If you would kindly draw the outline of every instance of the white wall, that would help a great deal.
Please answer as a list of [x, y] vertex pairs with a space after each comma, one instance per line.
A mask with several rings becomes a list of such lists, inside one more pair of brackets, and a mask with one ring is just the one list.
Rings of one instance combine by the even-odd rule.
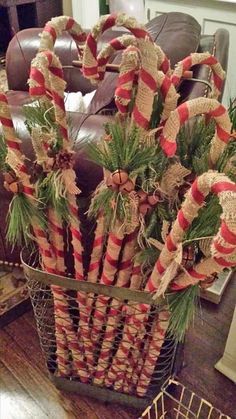
[[177, 12], [175, 11], [186, 13], [192, 15], [201, 25], [203, 34], [214, 34], [218, 28], [224, 28], [229, 31], [230, 37], [229, 58], [227, 76], [223, 101], [225, 105], [227, 105], [230, 97], [236, 97], [236, 19], [236, 0], [193, 0], [195, 1], [187, 0], [146, 0], [146, 15], [151, 19], [163, 13], [170, 12]]

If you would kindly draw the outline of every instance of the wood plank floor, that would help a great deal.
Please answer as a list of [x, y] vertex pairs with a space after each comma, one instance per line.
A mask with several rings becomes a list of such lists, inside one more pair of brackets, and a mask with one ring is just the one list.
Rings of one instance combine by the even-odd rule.
[[[107, 405], [86, 397], [59, 392], [51, 383], [47, 377], [47, 372], [40, 349], [37, 333], [32, 312], [28, 312], [10, 324], [0, 331], [0, 390], [1, 394], [0, 407], [0, 419], [42, 419], [47, 418], [54, 419], [108, 419], [112, 418], [117, 419], [137, 418], [140, 412], [117, 405]], [[179, 375], [182, 382], [201, 396], [207, 399], [225, 413], [236, 419], [236, 386], [229, 380], [214, 369], [214, 365], [222, 355], [224, 348], [236, 301], [236, 282], [233, 278], [227, 288], [219, 307], [203, 300], [201, 304], [201, 316], [196, 316], [195, 327], [188, 333], [185, 349], [185, 366]]]

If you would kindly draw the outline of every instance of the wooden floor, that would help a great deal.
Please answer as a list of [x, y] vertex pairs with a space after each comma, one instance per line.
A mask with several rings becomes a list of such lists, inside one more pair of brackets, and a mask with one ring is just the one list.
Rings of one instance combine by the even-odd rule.
[[[134, 410], [112, 405], [106, 405], [94, 400], [76, 395], [61, 393], [51, 384], [47, 377], [47, 373], [41, 353], [32, 312], [28, 312], [10, 324], [0, 331], [0, 383], [1, 387], [0, 414], [1, 419], [68, 419], [72, 418], [93, 419], [109, 419], [138, 418], [139, 412]], [[197, 316], [194, 329], [188, 334], [185, 351], [185, 366], [180, 375], [181, 381], [201, 396], [207, 399], [224, 412], [236, 419], [236, 386], [229, 380], [214, 369], [214, 365], [222, 355], [236, 300], [236, 281], [232, 280], [226, 290], [221, 304], [216, 306], [208, 302], [202, 301], [202, 320]]]

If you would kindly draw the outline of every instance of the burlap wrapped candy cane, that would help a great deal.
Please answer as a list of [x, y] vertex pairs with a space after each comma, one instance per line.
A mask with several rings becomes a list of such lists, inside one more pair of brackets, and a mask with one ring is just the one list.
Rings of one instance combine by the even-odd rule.
[[[39, 61], [44, 63], [40, 66], [46, 75], [48, 68], [49, 74], [50, 88], [52, 95], [54, 105], [56, 121], [59, 127], [63, 142], [63, 148], [56, 157], [60, 164], [60, 158], [67, 155], [71, 158], [71, 152], [70, 150], [71, 144], [69, 140], [66, 116], [63, 97], [64, 93], [65, 83], [63, 78], [63, 74], [60, 62], [52, 52], [46, 51], [38, 53], [32, 64], [35, 67]], [[74, 251], [75, 271], [75, 276], [77, 280], [84, 280], [82, 252], [83, 250], [81, 241], [80, 222], [78, 219], [78, 210], [75, 195], [80, 192], [75, 183], [75, 173], [70, 164], [68, 168], [62, 168], [61, 173], [61, 177], [64, 184], [68, 201], [68, 207], [70, 215], [70, 228], [72, 235], [72, 243]], [[83, 342], [84, 351], [86, 356], [90, 357], [92, 349], [89, 337], [88, 324], [88, 318], [86, 306], [86, 296], [83, 292], [78, 292], [77, 296], [79, 304], [80, 314], [80, 320], [79, 324], [81, 337]], [[57, 258], [61, 264], [64, 251], [63, 232], [62, 223], [53, 209], [50, 210], [49, 217], [50, 223], [53, 231], [54, 247], [56, 251]]]
[[54, 45], [56, 40], [58, 36], [62, 34], [63, 31], [70, 33], [76, 44], [79, 52], [81, 55], [81, 44], [85, 43], [86, 38], [86, 34], [81, 27], [72, 17], [64, 16], [58, 16], [60, 17], [55, 17], [48, 21], [43, 30], [40, 41], [39, 52], [47, 50], [53, 51]]
[[225, 77], [225, 73], [222, 68], [221, 64], [219, 63], [217, 59], [208, 52], [202, 53], [193, 53], [177, 64], [175, 68], [171, 77], [172, 83], [176, 86], [178, 86], [185, 72], [189, 70], [192, 66], [197, 65], [208, 65], [211, 67], [213, 75], [213, 89], [211, 97], [217, 99], [221, 93]]
[[210, 163], [214, 166], [230, 138], [231, 124], [227, 110], [215, 99], [197, 98], [181, 104], [174, 112], [173, 110], [165, 124], [160, 137], [160, 143], [166, 154], [171, 157], [175, 154], [177, 146], [176, 143], [176, 137], [180, 127], [187, 120], [197, 115], [206, 114], [215, 120], [216, 126], [215, 134], [211, 142], [210, 157]]
[[[114, 298], [110, 304], [109, 312], [108, 313], [106, 319], [107, 326], [104, 335], [103, 342], [99, 359], [95, 375], [94, 383], [99, 385], [103, 384], [106, 375], [106, 371], [109, 365], [111, 355], [117, 331], [122, 313], [122, 309], [123, 303], [120, 301]], [[124, 248], [122, 254], [122, 258], [119, 264], [119, 269], [117, 273], [117, 278], [115, 286], [128, 288], [133, 266], [133, 258], [135, 254], [136, 249], [137, 237], [137, 231], [135, 231], [127, 236], [124, 241]]]
[[[73, 366], [75, 371], [80, 377], [82, 381], [87, 381], [87, 374], [82, 374], [86, 366], [79, 360], [79, 349], [77, 340], [69, 314], [68, 309], [68, 305], [63, 291], [59, 286], [51, 286], [54, 299], [55, 313], [55, 329], [57, 349], [57, 355], [58, 371], [60, 375], [67, 375], [71, 373], [70, 368], [68, 347], [73, 355]], [[6, 96], [2, 93], [0, 95], [0, 119], [2, 123], [4, 136], [8, 147], [8, 163], [17, 174], [23, 186], [23, 192], [29, 199], [34, 201], [34, 188], [31, 184], [29, 178], [30, 178], [24, 163], [24, 157], [21, 150], [21, 142], [17, 137], [15, 133], [10, 113]], [[48, 241], [45, 232], [39, 224], [37, 219], [32, 218], [32, 227], [42, 260], [42, 265], [46, 272], [50, 273], [57, 274], [56, 261], [51, 246]]]
[[[172, 278], [162, 287], [163, 275], [178, 251], [178, 247], [182, 242], [186, 231], [189, 227], [203, 205], [208, 194], [212, 193], [218, 196], [220, 204], [222, 208], [221, 223], [220, 229], [212, 241], [211, 253], [211, 257], [198, 264], [188, 271], [190, 278], [185, 274], [174, 280], [174, 288], [180, 289], [203, 280], [213, 272], [220, 272], [226, 267], [236, 266], [236, 220], [235, 216], [236, 200], [236, 184], [225, 175], [215, 171], [210, 171], [203, 174], [196, 179], [187, 194], [184, 202], [178, 213], [177, 218], [166, 241], [165, 245], [154, 268], [153, 272], [147, 285], [146, 290], [152, 291], [157, 290], [158, 294], [162, 293], [170, 283]], [[153, 331], [153, 335], [145, 361], [142, 370], [136, 392], [140, 395], [144, 395], [147, 389], [156, 364], [156, 334], [158, 331], [159, 324], [157, 324]]]

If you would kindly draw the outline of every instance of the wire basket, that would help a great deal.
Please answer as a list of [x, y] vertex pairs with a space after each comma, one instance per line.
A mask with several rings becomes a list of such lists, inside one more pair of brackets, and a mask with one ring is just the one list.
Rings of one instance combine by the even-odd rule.
[[190, 419], [231, 419], [230, 417], [224, 414], [214, 407], [206, 400], [198, 396], [192, 391], [187, 388], [181, 383], [174, 378], [169, 378], [163, 385], [159, 394], [156, 396], [151, 405], [148, 406], [142, 414], [139, 419], [145, 418], [146, 419], [164, 419], [166, 418], [181, 419], [185, 418]]
[[[177, 354], [181, 353], [174, 340], [166, 334], [156, 361], [155, 368], [151, 378], [145, 395], [141, 398], [137, 392], [140, 353], [144, 359], [146, 347], [152, 335], [152, 326], [160, 314], [166, 307], [154, 302], [149, 293], [116, 287], [90, 283], [85, 281], [77, 281], [73, 279], [46, 273], [38, 269], [37, 257], [29, 257], [23, 252], [22, 259], [24, 272], [26, 276], [42, 351], [44, 355], [51, 379], [57, 387], [64, 390], [73, 391], [106, 401], [113, 401], [143, 409], [153, 398], [157, 391], [175, 369], [177, 364]], [[116, 378], [112, 385], [109, 379], [109, 373], [112, 369], [113, 362], [117, 357], [119, 346], [124, 336], [124, 328], [127, 317], [128, 310], [133, 309], [137, 310], [141, 303], [149, 306], [149, 317], [145, 336], [139, 347], [139, 357], [135, 358], [135, 353], [118, 358], [119, 371], [116, 370]], [[97, 310], [99, 297], [101, 302], [106, 301], [106, 313], [114, 309], [114, 300], [116, 304], [116, 321], [117, 325], [113, 333], [109, 359], [102, 359], [101, 354], [104, 349], [104, 334], [110, 325], [114, 325], [114, 315], [104, 313], [104, 303], [100, 307], [101, 313], [104, 317], [104, 324], [103, 329], [98, 331], [94, 326], [93, 308], [95, 303]], [[89, 348], [85, 332], [80, 325], [83, 312], [80, 302], [82, 296], [88, 300], [91, 308], [91, 314], [87, 326], [87, 332], [93, 335], [93, 346]], [[66, 364], [63, 360], [64, 374], [59, 366], [64, 351], [67, 355]], [[63, 314], [64, 305], [65, 300], [68, 308], [67, 315]], [[67, 329], [67, 336], [63, 341], [63, 327]], [[103, 377], [103, 381], [98, 383], [98, 371]], [[134, 328], [133, 334], [137, 334], [137, 329]], [[55, 289], [59, 291], [55, 295]], [[158, 346], [158, 337], [156, 342]]]

